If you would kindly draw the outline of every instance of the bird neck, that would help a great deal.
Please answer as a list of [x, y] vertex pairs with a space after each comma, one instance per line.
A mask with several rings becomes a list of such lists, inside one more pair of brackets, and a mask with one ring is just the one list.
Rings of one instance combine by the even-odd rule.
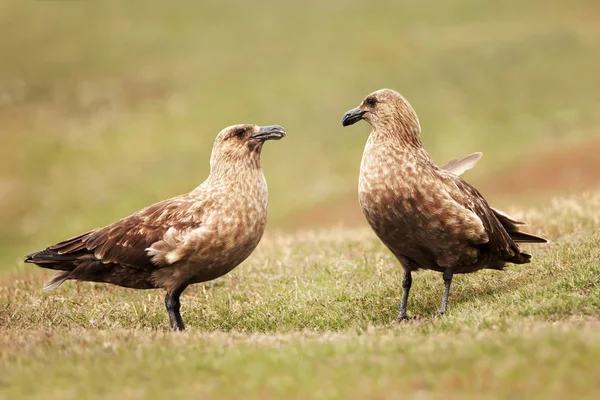
[[211, 155], [210, 164], [210, 175], [218, 179], [234, 179], [238, 176], [250, 173], [262, 173], [261, 162], [261, 147], [251, 150], [241, 149], [213, 151]]
[[264, 179], [264, 175], [262, 169], [259, 156], [255, 157], [249, 157], [242, 159], [238, 159], [233, 162], [211, 162], [210, 173], [208, 179], [215, 184], [225, 184], [229, 186], [234, 190], [239, 186], [249, 184], [253, 184], [258, 179]]
[[369, 160], [374, 157], [377, 159], [383, 157], [389, 160], [396, 160], [395, 164], [406, 162], [418, 162], [424, 165], [434, 165], [433, 161], [423, 146], [419, 136], [416, 132], [408, 132], [404, 129], [385, 127], [381, 128], [373, 129], [368, 139], [363, 158]]
[[378, 126], [373, 129], [370, 135], [370, 139], [375, 143], [387, 143], [403, 149], [412, 150], [416, 151], [423, 148], [420, 138], [420, 129], [412, 124], [403, 124], [402, 121], [395, 120], [382, 126]]

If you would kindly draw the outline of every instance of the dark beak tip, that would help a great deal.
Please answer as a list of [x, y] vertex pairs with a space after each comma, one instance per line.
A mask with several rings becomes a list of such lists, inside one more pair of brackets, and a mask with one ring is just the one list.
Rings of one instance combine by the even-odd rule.
[[359, 108], [355, 108], [345, 113], [342, 118], [342, 126], [346, 127], [347, 126], [352, 125], [361, 120], [366, 112], [367, 111], [364, 111]]
[[260, 140], [278, 140], [285, 137], [286, 133], [285, 129], [279, 125], [273, 125], [269, 126], [264, 126], [260, 127], [259, 132], [252, 136], [252, 138]]

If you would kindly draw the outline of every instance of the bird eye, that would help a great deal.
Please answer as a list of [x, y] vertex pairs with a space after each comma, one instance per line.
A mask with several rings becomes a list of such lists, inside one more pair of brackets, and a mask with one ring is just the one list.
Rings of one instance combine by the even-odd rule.
[[241, 137], [244, 135], [245, 131], [244, 129], [239, 129], [235, 132], [236, 136]]
[[371, 97], [366, 100], [368, 101], [366, 101], [369, 106], [374, 106], [377, 102], [377, 100], [375, 98]]

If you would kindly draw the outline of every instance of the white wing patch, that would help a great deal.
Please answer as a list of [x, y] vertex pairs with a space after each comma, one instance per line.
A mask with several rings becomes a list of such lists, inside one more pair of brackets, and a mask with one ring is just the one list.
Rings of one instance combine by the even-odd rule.
[[183, 238], [183, 233], [175, 228], [171, 227], [166, 232], [162, 240], [153, 243], [150, 247], [145, 249], [152, 262], [158, 266], [164, 266], [172, 264], [180, 260], [183, 256], [176, 254], [177, 250], [181, 245]]
[[178, 230], [172, 227], [166, 232], [162, 240], [158, 241], [153, 244], [149, 248], [145, 249], [148, 255], [156, 266], [165, 266], [173, 264], [186, 258], [188, 252], [193, 249], [193, 246], [188, 246], [192, 241], [195, 243], [209, 231], [205, 226], [201, 226], [200, 228], [183, 231]]

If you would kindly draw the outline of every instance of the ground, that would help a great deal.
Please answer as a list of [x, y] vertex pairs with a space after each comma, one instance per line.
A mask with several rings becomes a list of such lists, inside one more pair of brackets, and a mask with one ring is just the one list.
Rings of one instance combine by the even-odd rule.
[[[27, 2], [8, 0], [0, 6], [0, 127], [0, 365], [0, 398], [201, 398], [509, 398], [600, 398], [600, 202], [600, 120], [598, 95], [600, 62], [598, 3], [587, 1], [506, 1], [498, 4], [475, 1], [297, 1], [254, 4], [182, 1], [172, 8], [157, 0], [122, 2]], [[268, 231], [254, 254], [233, 272], [215, 281], [191, 287], [182, 296], [182, 315], [189, 328], [185, 333], [170, 333], [161, 291], [137, 291], [101, 284], [68, 282], [50, 293], [41, 290], [51, 273], [22, 263], [22, 255], [124, 216], [145, 205], [192, 189], [206, 177], [212, 139], [226, 125], [241, 123], [282, 124], [289, 133], [284, 140], [264, 146], [263, 163], [270, 194]], [[534, 256], [531, 264], [455, 277], [447, 316], [435, 319], [444, 286], [440, 274], [425, 271], [415, 274], [409, 306], [410, 322], [395, 323], [401, 295], [401, 268], [365, 224], [356, 201], [358, 168], [368, 129], [365, 123], [342, 129], [340, 117], [368, 93], [383, 86], [397, 89], [409, 99], [419, 114], [426, 147], [438, 164], [480, 150], [485, 156], [466, 176], [494, 205], [530, 222], [527, 231], [549, 237], [551, 244], [526, 248]]]
[[407, 393], [417, 396], [441, 396], [449, 392], [456, 397], [561, 397], [594, 398], [599, 395], [600, 355], [600, 231], [600, 194], [560, 199], [522, 216], [541, 228], [532, 231], [549, 237], [552, 243], [536, 250], [533, 264], [514, 266], [503, 272], [489, 271], [455, 277], [448, 316], [435, 319], [443, 286], [440, 273], [422, 272], [415, 274], [408, 312], [415, 318], [405, 323], [395, 322], [401, 293], [401, 269], [368, 229], [325, 230], [267, 237], [250, 260], [237, 271], [211, 283], [190, 288], [183, 297], [183, 317], [190, 327], [184, 334], [170, 332], [161, 294], [86, 283], [68, 283], [50, 294], [39, 290], [48, 274], [30, 273], [2, 287], [0, 301], [5, 305], [0, 316], [3, 393], [9, 398], [25, 396], [49, 398], [90, 398], [117, 395], [124, 398], [161, 398], [167, 395], [182, 397], [267, 398], [283, 396], [294, 398], [395, 398]]

